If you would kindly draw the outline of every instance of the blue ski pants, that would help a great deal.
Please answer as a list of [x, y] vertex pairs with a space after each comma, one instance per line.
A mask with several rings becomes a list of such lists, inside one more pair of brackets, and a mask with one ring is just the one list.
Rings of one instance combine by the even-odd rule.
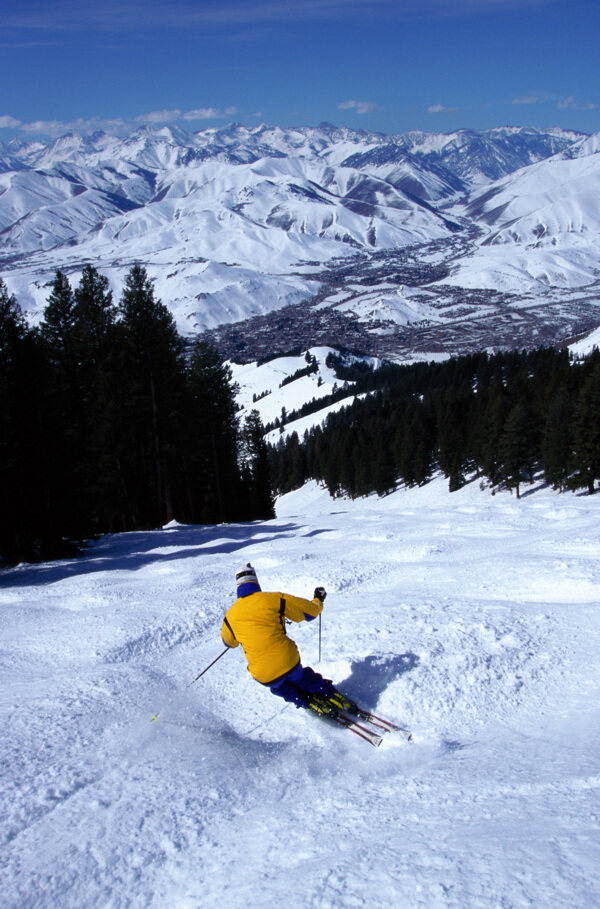
[[306, 694], [322, 694], [327, 697], [334, 693], [335, 689], [332, 681], [322, 676], [309, 667], [303, 667], [300, 662], [290, 672], [268, 685], [271, 692], [289, 702], [293, 703], [298, 707], [306, 706]]

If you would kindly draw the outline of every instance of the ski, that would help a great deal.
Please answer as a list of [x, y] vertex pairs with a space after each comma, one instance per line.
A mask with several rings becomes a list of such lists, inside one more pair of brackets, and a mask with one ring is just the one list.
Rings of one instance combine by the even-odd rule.
[[384, 732], [395, 732], [401, 734], [408, 742], [412, 741], [412, 732], [406, 727], [398, 725], [376, 715], [357, 706], [354, 715], [376, 727]]
[[319, 695], [313, 696], [307, 705], [315, 714], [344, 726], [370, 743], [377, 747], [381, 744], [385, 733], [400, 733], [409, 743], [412, 739], [412, 732], [406, 727], [400, 726], [388, 720], [378, 716], [360, 707], [337, 690], [332, 696], [324, 697]]
[[383, 738], [381, 734], [381, 730], [376, 730], [358, 722], [356, 717], [349, 715], [341, 710], [339, 705], [334, 705], [326, 701], [326, 699], [314, 699], [313, 703], [307, 704], [308, 709], [322, 719], [326, 721], [338, 723], [376, 747], [380, 745]]
[[383, 735], [370, 729], [348, 716], [342, 713], [338, 713], [328, 718], [348, 729], [374, 746], [378, 748], [383, 740]]
[[358, 705], [341, 692], [336, 690], [333, 694], [329, 696], [326, 700], [330, 705], [343, 714], [351, 717], [358, 718], [377, 728], [381, 732], [396, 732], [401, 734], [408, 741], [412, 741], [412, 733], [407, 727], [398, 725], [373, 713]]

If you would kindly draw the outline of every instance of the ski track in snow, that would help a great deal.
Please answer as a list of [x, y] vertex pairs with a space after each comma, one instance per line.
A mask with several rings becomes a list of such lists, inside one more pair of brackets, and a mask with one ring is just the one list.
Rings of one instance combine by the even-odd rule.
[[[505, 493], [492, 497], [473, 484], [451, 496], [440, 479], [422, 489], [401, 491], [383, 500], [332, 500], [313, 483], [281, 500], [275, 521], [212, 527], [170, 526], [161, 531], [103, 537], [79, 559], [11, 569], [0, 574], [0, 720], [1, 724], [0, 907], [228, 907], [490, 907], [594, 907], [600, 904], [600, 795], [599, 746], [600, 546], [598, 540], [599, 497], [557, 495], [541, 488], [517, 501]], [[388, 734], [379, 749], [274, 697], [250, 679], [240, 652], [230, 652], [195, 684], [190, 680], [220, 652], [221, 617], [233, 598], [234, 571], [245, 559], [254, 563], [264, 587], [310, 596], [316, 584], [326, 585], [321, 670], [364, 705], [415, 730], [414, 744]], [[318, 663], [317, 626], [313, 623], [290, 628], [307, 664]]]

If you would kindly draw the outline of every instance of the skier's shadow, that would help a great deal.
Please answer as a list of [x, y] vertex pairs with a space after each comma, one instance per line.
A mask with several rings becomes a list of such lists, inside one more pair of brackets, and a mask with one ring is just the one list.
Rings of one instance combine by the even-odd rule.
[[403, 654], [388, 656], [369, 656], [359, 661], [354, 661], [351, 665], [351, 673], [346, 680], [339, 685], [340, 689], [349, 697], [358, 702], [367, 709], [372, 710], [376, 707], [379, 697], [391, 683], [406, 673], [411, 671], [419, 665], [421, 659], [411, 651]]

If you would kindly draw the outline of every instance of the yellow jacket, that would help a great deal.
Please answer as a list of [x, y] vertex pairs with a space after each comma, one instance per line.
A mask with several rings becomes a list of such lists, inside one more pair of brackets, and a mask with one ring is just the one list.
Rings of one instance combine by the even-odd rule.
[[248, 670], [257, 681], [268, 684], [280, 678], [296, 666], [301, 658], [296, 644], [286, 635], [285, 618], [298, 622], [317, 617], [324, 606], [317, 597], [311, 601], [279, 592], [266, 592], [260, 591], [237, 599], [227, 612], [222, 627], [221, 635], [224, 643], [230, 648], [241, 644], [248, 663]]

